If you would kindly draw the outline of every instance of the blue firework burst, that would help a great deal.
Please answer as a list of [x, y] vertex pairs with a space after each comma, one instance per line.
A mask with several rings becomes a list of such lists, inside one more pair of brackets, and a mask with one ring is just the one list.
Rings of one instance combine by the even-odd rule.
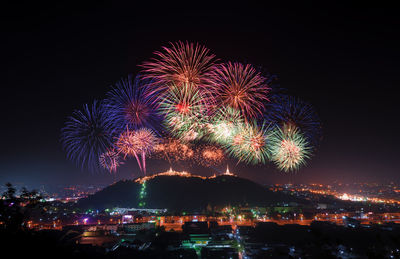
[[264, 115], [265, 120], [270, 124], [275, 125], [282, 128], [284, 124], [294, 126], [300, 130], [309, 143], [310, 143], [315, 147], [317, 147], [322, 137], [322, 127], [318, 116], [311, 105], [297, 98], [292, 96], [282, 95], [275, 95], [271, 100], [271, 102], [267, 105], [266, 112]]
[[102, 153], [106, 152], [108, 148], [112, 147], [115, 134], [114, 126], [112, 122], [105, 111], [103, 103], [95, 101], [91, 106], [85, 104], [81, 110], [75, 110], [72, 116], [70, 116], [61, 131], [61, 141], [69, 159], [75, 162], [82, 170], [87, 169], [93, 172], [100, 171], [99, 157]]
[[160, 130], [160, 122], [161, 118], [158, 112], [158, 100], [156, 95], [150, 93], [149, 88], [151, 81], [142, 79], [139, 75], [133, 78], [130, 74], [127, 79], [123, 79], [117, 83], [115, 87], [107, 94], [108, 98], [105, 100], [108, 114], [110, 118], [113, 122], [116, 128], [122, 131], [128, 128], [131, 130], [136, 130], [143, 127], [150, 128], [156, 131]]

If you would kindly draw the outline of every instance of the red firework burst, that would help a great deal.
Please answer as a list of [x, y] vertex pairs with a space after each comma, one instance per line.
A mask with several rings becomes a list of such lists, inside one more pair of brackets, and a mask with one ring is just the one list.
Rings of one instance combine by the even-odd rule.
[[135, 157], [140, 150], [137, 142], [135, 136], [135, 131], [132, 131], [128, 129], [127, 130], [121, 133], [115, 144], [119, 152], [123, 154], [124, 155], [124, 159], [128, 156], [130, 155]]
[[225, 160], [225, 155], [223, 150], [215, 146], [208, 145], [202, 147], [197, 150], [196, 161], [201, 165], [206, 166], [204, 167], [209, 167], [220, 164]]
[[247, 120], [261, 115], [265, 108], [264, 102], [269, 101], [268, 94], [270, 89], [266, 83], [266, 79], [249, 64], [245, 65], [238, 63], [233, 63], [229, 62], [225, 64], [218, 65], [211, 75], [212, 83], [211, 91], [218, 103], [223, 106], [227, 106], [239, 110], [246, 119]]
[[117, 169], [120, 164], [123, 164], [123, 162], [120, 162], [119, 154], [113, 150], [108, 150], [108, 151], [100, 155], [99, 160], [100, 164], [103, 168], [107, 170], [111, 173], [115, 173]]
[[155, 156], [156, 158], [168, 160], [171, 165], [171, 161], [189, 160], [193, 158], [194, 154], [194, 150], [193, 150], [191, 145], [186, 143], [182, 143], [180, 140], [168, 138], [167, 139], [163, 139], [161, 143], [155, 146], [154, 149]]
[[[146, 155], [148, 155], [152, 152], [154, 148], [158, 143], [158, 139], [155, 134], [151, 129], [143, 128], [136, 131], [131, 131], [128, 129], [122, 133], [117, 140], [115, 144], [119, 151], [119, 152], [124, 154], [124, 159], [128, 156], [132, 156], [136, 158], [138, 164], [141, 171], [146, 175]], [[142, 158], [140, 162], [139, 155], [140, 154]]]
[[183, 83], [193, 84], [199, 87], [207, 87], [210, 83], [210, 79], [208, 75], [212, 70], [215, 60], [215, 55], [209, 53], [210, 50], [201, 45], [188, 42], [184, 43], [180, 41], [174, 44], [170, 43], [171, 47], [163, 47], [164, 52], [156, 52], [154, 53], [157, 57], [148, 62], [144, 62], [141, 66], [143, 68], [144, 78], [154, 79], [156, 82], [155, 92], [166, 90], [170, 83], [180, 86]]

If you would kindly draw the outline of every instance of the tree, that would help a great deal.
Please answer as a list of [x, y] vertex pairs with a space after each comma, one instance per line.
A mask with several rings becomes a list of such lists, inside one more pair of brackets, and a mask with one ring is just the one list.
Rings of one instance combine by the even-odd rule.
[[43, 199], [36, 190], [29, 191], [25, 188], [22, 188], [20, 197], [16, 197], [16, 188], [10, 183], [6, 183], [7, 190], [2, 194], [2, 198], [0, 202], [0, 221], [5, 229], [12, 231], [24, 229], [25, 223], [31, 216], [33, 212], [41, 212], [43, 205], [40, 200]]

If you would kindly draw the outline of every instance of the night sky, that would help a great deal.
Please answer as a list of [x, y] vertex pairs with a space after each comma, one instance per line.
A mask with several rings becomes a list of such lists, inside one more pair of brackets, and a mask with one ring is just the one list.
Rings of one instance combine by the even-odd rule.
[[[290, 180], [297, 182], [368, 181], [400, 181], [399, 149], [400, 143], [400, 130], [398, 100], [400, 47], [398, 12], [393, 6], [369, 6], [364, 3], [356, 6], [340, 5], [327, 7], [302, 4], [287, 6], [194, 6], [158, 6], [118, 5], [104, 2], [75, 6], [68, 4], [56, 4], [45, 6], [14, 4], [2, 7], [1, 26], [1, 105], [0, 183], [10, 182], [31, 185], [61, 183], [88, 183], [111, 182], [110, 175], [82, 172], [66, 159], [59, 140], [60, 131], [66, 119], [73, 111], [96, 99], [103, 99], [112, 84], [131, 73], [136, 74], [139, 70], [138, 66], [164, 45], [180, 40], [198, 42], [206, 46], [223, 61], [237, 61], [251, 63], [278, 76], [280, 84], [287, 92], [313, 104], [322, 121], [324, 138], [314, 158]], [[289, 182], [288, 176], [275, 170], [273, 165], [249, 167], [230, 162], [233, 172], [263, 183]], [[158, 161], [149, 161], [149, 172], [168, 169], [168, 164]], [[129, 177], [137, 168], [132, 162], [121, 168], [120, 177]], [[213, 174], [216, 169], [192, 168], [195, 173]]]

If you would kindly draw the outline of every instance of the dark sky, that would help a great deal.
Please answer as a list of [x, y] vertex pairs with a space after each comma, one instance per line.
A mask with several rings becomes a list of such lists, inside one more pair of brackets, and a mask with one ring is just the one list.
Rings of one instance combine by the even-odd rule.
[[[303, 4], [298, 5], [282, 6], [231, 5], [218, 7], [212, 6], [141, 6], [133, 4], [89, 3], [77, 6], [70, 4], [37, 5], [11, 4], [2, 7], [1, 22], [1, 101], [0, 184], [9, 181], [31, 185], [45, 183], [85, 183], [111, 181], [108, 175], [82, 172], [66, 159], [59, 141], [60, 130], [69, 115], [85, 103], [104, 98], [109, 86], [130, 73], [138, 73], [138, 64], [152, 56], [152, 52], [171, 41], [184, 40], [195, 41], [205, 45], [221, 59], [251, 63], [279, 76], [280, 86], [289, 92], [313, 104], [323, 123], [324, 138], [318, 151], [306, 167], [293, 176], [296, 182], [369, 181], [400, 181], [399, 148], [400, 130], [398, 100], [400, 47], [398, 11], [393, 6], [359, 5], [334, 5], [327, 7]], [[239, 166], [233, 169], [238, 174], [263, 182], [287, 182], [290, 177], [274, 170], [273, 166], [261, 167]], [[136, 168], [132, 162], [121, 168], [121, 177], [128, 177]], [[156, 171], [166, 169], [166, 163], [150, 161], [149, 167]]]

